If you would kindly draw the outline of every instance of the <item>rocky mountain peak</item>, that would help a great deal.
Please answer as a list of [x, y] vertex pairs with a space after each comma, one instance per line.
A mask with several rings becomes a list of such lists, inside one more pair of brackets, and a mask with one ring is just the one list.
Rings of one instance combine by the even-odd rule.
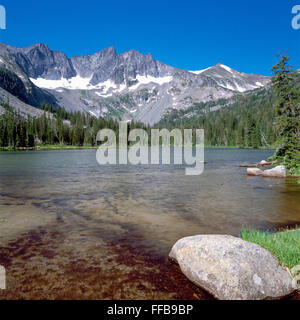
[[45, 94], [50, 95], [61, 106], [69, 110], [85, 110], [97, 116], [116, 116], [129, 120], [133, 119], [152, 124], [158, 122], [169, 109], [183, 109], [202, 102], [215, 101], [219, 99], [229, 99], [238, 94], [263, 87], [268, 84], [270, 78], [259, 75], [248, 74], [237, 71], [221, 63], [205, 69], [197, 71], [182, 70], [168, 65], [154, 59], [151, 54], [145, 54], [132, 50], [118, 54], [113, 46], [104, 49], [96, 53], [68, 58], [63, 52], [53, 51], [47, 45], [40, 43], [24, 48], [16, 48], [0, 43], [0, 63], [26, 82], [26, 88], [29, 83], [33, 89], [39, 87], [38, 96], [44, 100]]
[[15, 57], [16, 63], [20, 66], [22, 70], [27, 76], [35, 79], [40, 77], [45, 79], [52, 80], [58, 80], [62, 78], [66, 78], [67, 79], [76, 76], [76, 73], [73, 67], [71, 62], [63, 52], [53, 51], [49, 49], [48, 45], [39, 43], [32, 46], [23, 48], [7, 47], [10, 53]]
[[34, 45], [23, 48], [23, 51], [27, 53], [28, 52], [34, 50], [38, 50], [43, 52], [50, 51], [49, 46], [46, 44], [41, 43], [38, 43], [34, 44]]

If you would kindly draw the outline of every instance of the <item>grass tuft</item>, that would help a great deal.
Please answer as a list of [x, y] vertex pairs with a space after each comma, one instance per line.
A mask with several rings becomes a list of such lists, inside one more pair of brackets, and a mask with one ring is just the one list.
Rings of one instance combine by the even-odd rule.
[[241, 237], [243, 240], [255, 243], [268, 250], [277, 258], [280, 264], [286, 267], [291, 268], [295, 266], [300, 264], [300, 229], [298, 228], [294, 230], [286, 230], [275, 233], [253, 230], [249, 229], [245, 229], [241, 231]]

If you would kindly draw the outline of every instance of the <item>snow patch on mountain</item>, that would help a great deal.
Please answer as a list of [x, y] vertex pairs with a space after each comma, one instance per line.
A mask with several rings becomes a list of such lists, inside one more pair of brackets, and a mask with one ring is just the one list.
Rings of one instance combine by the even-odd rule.
[[91, 80], [91, 78], [85, 78], [78, 76], [69, 79], [63, 78], [59, 80], [53, 80], [45, 79], [41, 77], [37, 78], [38, 79], [30, 78], [30, 79], [34, 84], [40, 88], [47, 89], [56, 89], [63, 88], [71, 90], [84, 90], [88, 89], [90, 85], [89, 84]]
[[225, 65], [221, 64], [220, 63], [220, 67], [221, 67], [227, 71], [231, 73], [233, 73], [232, 69], [229, 67]]
[[[226, 89], [234, 91], [237, 91], [241, 93], [245, 92], [249, 90], [249, 86], [245, 87], [242, 87], [239, 83], [235, 81], [235, 82], [228, 83], [224, 84], [225, 83], [219, 83], [220, 86]], [[257, 84], [256, 86], [252, 85], [251, 84], [251, 89], [255, 89], [259, 87], [261, 87], [262, 86]]]
[[94, 93], [100, 97], [101, 97], [105, 98], [110, 97], [114, 95], [111, 93], [107, 94], [99, 93], [101, 92], [96, 92]]
[[[118, 87], [113, 81], [109, 80], [103, 82], [98, 84], [99, 85], [94, 86], [90, 84], [92, 77], [85, 78], [83, 77], [78, 76], [68, 79], [62, 78], [59, 80], [53, 80], [45, 79], [40, 77], [36, 79], [30, 78], [31, 81], [37, 86], [44, 89], [51, 89], [53, 90], [62, 88], [70, 90], [91, 90], [100, 89], [102, 94], [106, 95], [109, 90], [119, 89]], [[126, 89], [123, 86], [121, 90]]]
[[135, 90], [141, 85], [146, 85], [152, 83], [159, 84], [157, 85], [162, 85], [168, 83], [170, 83], [173, 79], [173, 77], [171, 76], [161, 77], [145, 76], [137, 75], [136, 79], [137, 83], [129, 88], [130, 91], [134, 91]]
[[89, 85], [87, 89], [101, 89], [102, 93], [102, 94], [107, 95], [108, 92], [112, 90], [117, 89], [117, 85], [111, 80], [107, 80], [103, 82], [98, 84], [99, 85], [93, 86]]
[[196, 71], [188, 71], [191, 73], [198, 75], [210, 69], [211, 67], [208, 68]]
[[259, 87], [265, 87], [263, 86], [265, 85], [260, 82], [256, 82], [255, 84]]
[[[56, 90], [62, 88], [70, 90], [99, 90], [102, 92], [95, 92], [98, 96], [103, 97], [108, 97], [112, 95], [112, 93], [119, 93], [127, 88], [126, 84], [115, 85], [117, 84], [111, 80], [107, 80], [96, 85], [92, 85], [90, 84], [92, 77], [85, 78], [80, 76], [76, 76], [69, 79], [63, 78], [59, 80], [51, 80], [40, 77], [36, 79], [30, 78], [33, 83], [40, 88], [60, 91]], [[128, 89], [131, 91], [135, 91], [140, 85], [146, 85], [151, 83], [161, 85], [172, 82], [173, 76], [159, 77], [137, 75], [135, 79], [131, 80], [137, 82]]]

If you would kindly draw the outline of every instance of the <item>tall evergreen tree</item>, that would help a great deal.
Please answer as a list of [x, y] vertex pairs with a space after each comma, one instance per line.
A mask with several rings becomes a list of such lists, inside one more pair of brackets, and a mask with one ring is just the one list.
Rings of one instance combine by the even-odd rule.
[[278, 102], [276, 105], [276, 126], [277, 130], [279, 147], [276, 152], [275, 157], [284, 163], [289, 170], [294, 171], [300, 163], [300, 93], [299, 86], [295, 84], [294, 76], [291, 65], [289, 63], [289, 57], [284, 54], [279, 55], [280, 60], [272, 69], [274, 75], [272, 79], [272, 86], [278, 97]]

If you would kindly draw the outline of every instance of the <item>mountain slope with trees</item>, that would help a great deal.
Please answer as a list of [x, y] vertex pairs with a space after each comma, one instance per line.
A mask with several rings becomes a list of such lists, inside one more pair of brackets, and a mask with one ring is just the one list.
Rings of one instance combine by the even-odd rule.
[[276, 140], [276, 133], [273, 125], [275, 117], [274, 106], [276, 97], [269, 87], [268, 89], [260, 89], [245, 95], [240, 95], [230, 100], [220, 100], [216, 102], [196, 104], [192, 107], [185, 110], [175, 110], [167, 114], [159, 123], [157, 127], [176, 128], [203, 128], [205, 131], [205, 144], [211, 146], [235, 146], [251, 148], [268, 147], [273, 146]]

